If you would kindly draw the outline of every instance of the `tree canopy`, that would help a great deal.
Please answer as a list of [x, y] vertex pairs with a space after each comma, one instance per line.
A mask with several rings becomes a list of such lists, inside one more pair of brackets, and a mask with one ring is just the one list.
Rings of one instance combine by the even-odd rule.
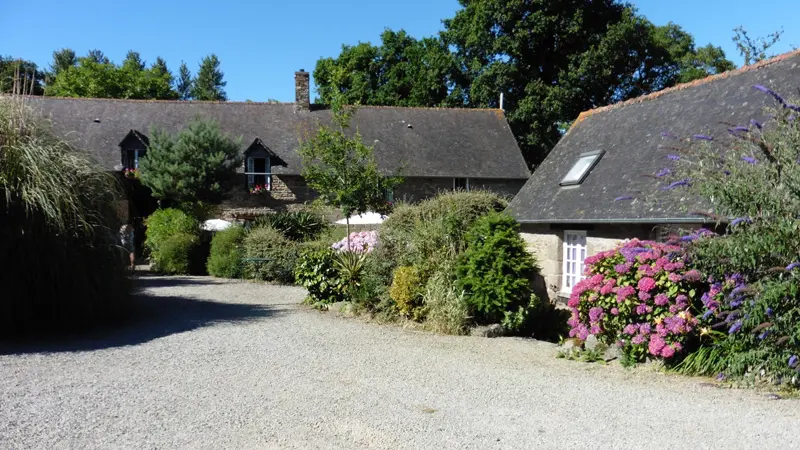
[[45, 74], [39, 70], [36, 64], [32, 62], [16, 58], [0, 56], [0, 93], [11, 93], [15, 92], [36, 95], [43, 95], [43, 83], [45, 78]]
[[382, 34], [380, 47], [365, 43], [344, 47], [339, 57], [319, 59], [314, 74], [321, 102], [330, 103], [333, 94], [341, 95], [346, 103], [397, 106], [449, 106], [498, 107], [500, 94], [505, 94], [504, 108], [510, 124], [529, 164], [537, 165], [558, 140], [565, 126], [585, 110], [660, 90], [673, 85], [734, 68], [721, 48], [710, 45], [697, 48], [693, 37], [677, 25], [655, 26], [630, 6], [614, 0], [593, 1], [567, 0], [460, 0], [462, 7], [454, 17], [444, 20], [444, 31], [437, 37], [415, 39], [404, 32], [387, 30]]
[[196, 119], [191, 122], [175, 136], [160, 130], [154, 130], [147, 152], [139, 165], [141, 182], [152, 190], [153, 197], [179, 207], [199, 203], [212, 204], [221, 200], [224, 193], [230, 188], [235, 176], [235, 170], [242, 162], [239, 152], [240, 141], [229, 136], [221, 131], [218, 123], [210, 120]]
[[202, 59], [197, 75], [192, 84], [191, 95], [194, 100], [206, 100], [223, 101], [228, 99], [224, 88], [227, 83], [223, 79], [224, 75], [220, 68], [220, 61], [214, 53]]

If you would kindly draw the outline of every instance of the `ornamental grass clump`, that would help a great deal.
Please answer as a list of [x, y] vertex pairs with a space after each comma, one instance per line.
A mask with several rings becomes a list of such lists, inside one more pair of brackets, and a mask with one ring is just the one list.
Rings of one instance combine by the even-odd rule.
[[619, 345], [631, 361], [641, 361], [648, 357], [670, 359], [682, 352], [691, 339], [698, 324], [696, 312], [704, 286], [701, 274], [688, 265], [684, 247], [675, 243], [661, 243], [633, 239], [614, 249], [600, 253], [586, 259], [586, 278], [577, 284], [573, 290], [568, 305], [572, 311], [569, 336], [584, 340], [591, 334], [607, 345]]
[[130, 286], [126, 273], [126, 261], [118, 242], [117, 202], [121, 197], [121, 187], [114, 177], [89, 160], [85, 155], [54, 136], [46, 122], [35, 114], [18, 98], [0, 97], [0, 258], [3, 262], [0, 279], [4, 291], [0, 297], [0, 335], [36, 334], [65, 330], [82, 330], [89, 326], [104, 324], [111, 318], [124, 317], [129, 298]]

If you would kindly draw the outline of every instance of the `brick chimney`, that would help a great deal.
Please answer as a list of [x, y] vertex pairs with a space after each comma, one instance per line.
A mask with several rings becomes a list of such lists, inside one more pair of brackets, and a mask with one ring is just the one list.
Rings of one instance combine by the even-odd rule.
[[295, 111], [310, 111], [310, 74], [302, 69], [295, 73], [295, 92], [296, 96], [295, 103]]

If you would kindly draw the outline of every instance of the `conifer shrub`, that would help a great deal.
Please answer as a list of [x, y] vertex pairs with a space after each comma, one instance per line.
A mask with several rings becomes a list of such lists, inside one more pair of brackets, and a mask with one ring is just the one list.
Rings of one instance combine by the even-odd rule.
[[478, 323], [497, 323], [503, 320], [507, 311], [515, 311], [529, 301], [532, 291], [532, 281], [537, 269], [533, 256], [526, 250], [524, 242], [518, 233], [519, 225], [515, 220], [506, 214], [493, 212], [477, 219], [466, 235], [467, 248], [459, 257], [456, 269], [456, 287], [465, 292], [467, 301]]

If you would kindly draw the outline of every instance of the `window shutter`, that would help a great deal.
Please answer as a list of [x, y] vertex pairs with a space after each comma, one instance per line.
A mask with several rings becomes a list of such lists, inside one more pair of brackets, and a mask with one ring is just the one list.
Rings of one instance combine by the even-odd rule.
[[254, 175], [252, 174], [254, 170], [254, 163], [253, 158], [249, 157], [248, 157], [246, 161], [246, 172], [248, 173], [247, 178], [247, 180], [248, 188], [253, 187], [254, 181]]

